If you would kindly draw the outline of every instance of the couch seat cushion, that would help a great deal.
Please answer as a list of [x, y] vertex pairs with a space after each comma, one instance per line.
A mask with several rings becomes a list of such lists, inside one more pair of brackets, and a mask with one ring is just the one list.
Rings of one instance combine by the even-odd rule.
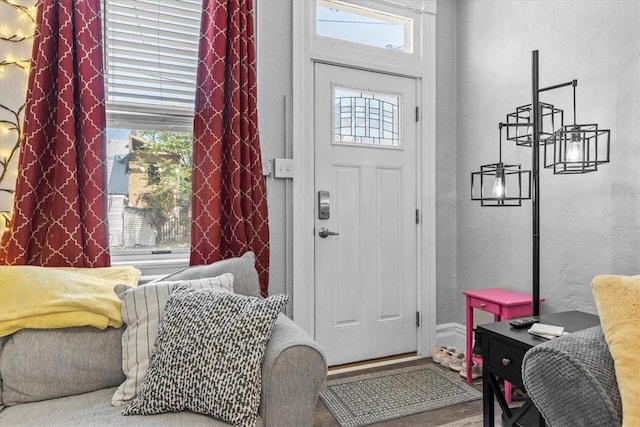
[[7, 338], [0, 352], [0, 371], [2, 378], [2, 400], [6, 406], [84, 393], [102, 388], [115, 386], [123, 382], [121, 347], [122, 328], [101, 330], [91, 327], [76, 327], [72, 328], [44, 330], [27, 329], [16, 332]]
[[[210, 417], [190, 412], [171, 413], [151, 416], [126, 416], [121, 415], [122, 408], [111, 406], [110, 400], [116, 388], [109, 388], [79, 395], [60, 398], [34, 403], [30, 403], [8, 407], [0, 412], [0, 426], [22, 427], [45, 426], [49, 427], [68, 426], [85, 426], [106, 427], [113, 426], [142, 427], [147, 426], [152, 427], [173, 426], [177, 427], [194, 426], [228, 427], [228, 424]], [[262, 421], [258, 421], [257, 425], [261, 425]]]

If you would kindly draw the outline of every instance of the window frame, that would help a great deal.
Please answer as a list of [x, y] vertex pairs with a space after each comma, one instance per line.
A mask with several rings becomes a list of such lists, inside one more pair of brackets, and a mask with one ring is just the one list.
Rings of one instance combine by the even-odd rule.
[[[380, 20], [389, 23], [394, 22], [403, 27], [404, 39], [404, 46], [408, 45], [408, 48], [398, 49], [392, 50], [406, 55], [410, 55], [414, 53], [414, 45], [415, 37], [413, 37], [414, 19], [409, 17], [392, 13], [387, 10], [383, 10], [375, 4], [375, 8], [371, 8], [371, 4], [364, 6], [358, 3], [340, 0], [316, 0], [315, 37], [319, 40], [329, 43], [337, 42], [339, 44], [344, 43], [356, 45], [360, 47], [374, 51], [378, 51], [382, 50], [389, 53], [388, 49], [370, 44], [353, 41], [318, 33], [318, 24], [317, 9], [322, 4], [326, 7], [332, 7], [329, 5], [334, 5], [337, 10], [363, 17]], [[401, 21], [408, 21], [408, 27]]]
[[[194, 90], [193, 107], [189, 108], [161, 104], [157, 106], [109, 100], [110, 93], [109, 88], [111, 72], [108, 68], [110, 64], [108, 56], [109, 42], [108, 11], [117, 0], [102, 0], [103, 10], [102, 24], [103, 38], [103, 58], [105, 70], [105, 99], [107, 124], [107, 128], [120, 129], [160, 131], [193, 132], [193, 126], [197, 69], [193, 76], [193, 86]], [[132, 265], [142, 271], [141, 283], [158, 278], [189, 266], [190, 247], [172, 247], [168, 253], [163, 249], [152, 247], [141, 249], [123, 249], [114, 251], [110, 245], [111, 265]], [[191, 1], [185, 5], [191, 5], [200, 18], [201, 6], [200, 1]], [[153, 7], [154, 0], [145, 0], [139, 4], [146, 8]], [[191, 25], [199, 37], [200, 25], [199, 19], [197, 25]], [[197, 68], [197, 57], [198, 41], [195, 45], [195, 59]], [[158, 7], [163, 6], [162, 0], [156, 0]]]
[[[311, 59], [328, 63], [349, 64], [359, 68], [376, 70], [404, 76], [420, 76], [422, 72], [421, 68], [422, 64], [423, 38], [421, 34], [421, 10], [402, 6], [392, 1], [384, 0], [313, 0], [313, 6], [309, 8], [307, 26], [309, 30], [309, 50]], [[329, 1], [367, 10], [385, 15], [404, 18], [411, 20], [412, 53], [407, 52], [381, 48], [320, 35], [317, 32], [317, 1]]]

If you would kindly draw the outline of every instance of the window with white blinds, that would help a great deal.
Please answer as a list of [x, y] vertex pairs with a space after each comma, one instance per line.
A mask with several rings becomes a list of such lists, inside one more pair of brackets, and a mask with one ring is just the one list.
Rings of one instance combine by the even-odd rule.
[[172, 130], [188, 130], [192, 129], [201, 10], [201, 0], [104, 0], [103, 14], [104, 18], [105, 74], [107, 114], [109, 127]]

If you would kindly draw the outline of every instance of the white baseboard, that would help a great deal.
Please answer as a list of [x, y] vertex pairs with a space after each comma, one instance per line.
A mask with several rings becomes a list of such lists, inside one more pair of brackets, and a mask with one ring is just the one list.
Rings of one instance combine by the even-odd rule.
[[436, 346], [447, 345], [452, 345], [465, 352], [466, 346], [466, 326], [458, 323], [447, 323], [445, 324], [436, 325]]

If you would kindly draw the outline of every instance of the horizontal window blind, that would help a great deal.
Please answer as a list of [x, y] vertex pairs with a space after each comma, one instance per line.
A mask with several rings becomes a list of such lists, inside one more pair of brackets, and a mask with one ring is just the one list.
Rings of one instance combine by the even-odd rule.
[[201, 10], [201, 0], [104, 0], [105, 79], [108, 127], [168, 130], [188, 130], [192, 129]]

